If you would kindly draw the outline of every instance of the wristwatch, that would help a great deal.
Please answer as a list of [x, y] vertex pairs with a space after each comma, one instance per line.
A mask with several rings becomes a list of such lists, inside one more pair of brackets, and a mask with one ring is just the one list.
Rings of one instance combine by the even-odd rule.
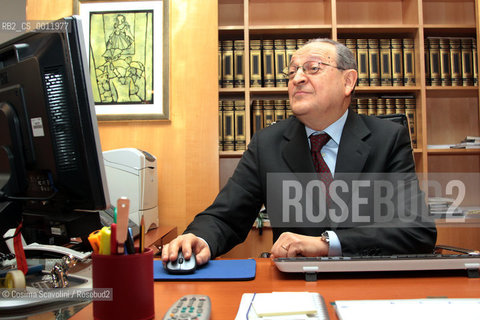
[[327, 231], [326, 231], [322, 233], [321, 236], [321, 240], [325, 242], [329, 248], [330, 238], [329, 240], [329, 235]]

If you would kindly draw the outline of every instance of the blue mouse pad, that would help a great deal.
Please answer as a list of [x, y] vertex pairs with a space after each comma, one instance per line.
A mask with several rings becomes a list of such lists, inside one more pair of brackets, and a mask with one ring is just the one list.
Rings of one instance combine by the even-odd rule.
[[210, 260], [207, 264], [197, 267], [197, 270], [192, 274], [180, 275], [170, 274], [165, 271], [161, 260], [154, 260], [154, 280], [189, 280], [187, 281], [196, 280], [251, 280], [255, 278], [256, 272], [256, 261], [253, 259], [243, 259], [239, 260]]

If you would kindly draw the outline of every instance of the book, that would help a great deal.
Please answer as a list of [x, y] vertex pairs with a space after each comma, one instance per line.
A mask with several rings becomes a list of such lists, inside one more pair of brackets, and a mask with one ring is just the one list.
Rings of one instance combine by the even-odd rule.
[[250, 87], [262, 87], [262, 61], [261, 44], [261, 40], [250, 40]]
[[431, 78], [430, 61], [429, 48], [428, 39], [425, 39], [424, 44], [424, 51], [425, 69], [425, 76], [426, 84], [427, 86], [431, 86]]
[[415, 79], [415, 58], [414, 43], [414, 39], [406, 38], [402, 40], [403, 42], [403, 63], [404, 67], [403, 74], [404, 79], [403, 82], [404, 86], [414, 86], [416, 82]]
[[264, 127], [263, 124], [263, 104], [261, 100], [254, 100], [253, 99], [251, 108], [252, 112], [252, 132], [253, 134], [260, 130]]
[[234, 134], [234, 100], [224, 100], [223, 103], [223, 151], [234, 151], [235, 149], [234, 143], [235, 139]]
[[286, 50], [286, 67], [288, 67], [294, 53], [295, 53], [296, 49], [297, 42], [296, 39], [287, 39], [285, 40]]
[[477, 50], [476, 39], [472, 39], [472, 51], [473, 69], [472, 67], [473, 73], [473, 84], [474, 86], [478, 85], [478, 73], [477, 54]]
[[391, 39], [392, 57], [392, 78], [393, 86], [403, 86], [404, 79], [403, 78], [403, 62], [402, 39]]
[[380, 77], [379, 54], [379, 40], [377, 39], [368, 39], [368, 55], [369, 59], [368, 63], [369, 69], [369, 82], [370, 86], [379, 86], [380, 84]]
[[417, 147], [417, 141], [416, 120], [416, 102], [414, 97], [410, 98], [406, 98], [405, 101], [405, 114], [407, 118], [410, 134], [411, 141], [412, 143], [412, 147], [415, 148]]
[[286, 118], [285, 101], [286, 100], [278, 99], [276, 100], [274, 100], [274, 122], [280, 121], [285, 119]]
[[275, 70], [274, 59], [273, 40], [263, 40], [262, 43], [263, 65], [263, 87], [275, 87]]
[[263, 103], [263, 123], [264, 127], [267, 127], [274, 123], [274, 100], [264, 100]]
[[380, 62], [380, 86], [392, 86], [392, 81], [391, 64], [392, 66], [391, 57], [391, 50], [390, 39], [380, 39], [379, 42], [380, 52], [379, 50]]
[[243, 88], [245, 85], [244, 62], [244, 41], [242, 40], [234, 40], [234, 87], [239, 88]]
[[246, 121], [245, 104], [245, 100], [235, 100], [234, 103], [234, 143], [234, 147], [235, 151], [242, 151], [246, 149]]
[[386, 103], [385, 98], [378, 98], [376, 102], [377, 104], [376, 115], [382, 115], [386, 114]]
[[234, 75], [233, 73], [234, 69], [233, 44], [233, 40], [224, 40], [222, 46], [222, 72], [223, 86], [221, 87], [228, 88], [234, 88]]
[[223, 52], [222, 45], [222, 41], [219, 41], [218, 58], [218, 83], [219, 87], [223, 87], [223, 83], [222, 68], [222, 56]]
[[368, 98], [367, 101], [367, 115], [372, 116], [377, 114], [377, 99], [375, 98]]
[[367, 39], [357, 39], [357, 53], [358, 75], [358, 86], [369, 86], [369, 74], [368, 43]]
[[286, 117], [287, 119], [291, 117], [292, 115], [293, 117], [293, 112], [290, 105], [290, 101], [287, 99], [284, 101], [285, 103]]
[[463, 84], [462, 77], [461, 64], [461, 40], [457, 38], [451, 38], [449, 42], [450, 42], [450, 59], [451, 63], [450, 67], [451, 79], [451, 86], [462, 86]]
[[356, 101], [357, 113], [359, 114], [363, 114], [367, 115], [368, 113], [368, 98], [357, 98]]
[[394, 99], [395, 103], [395, 114], [405, 114], [405, 99], [403, 98], [396, 98]]
[[441, 84], [440, 67], [440, 54], [439, 39], [432, 38], [428, 38], [427, 40], [428, 44], [429, 58], [430, 64], [430, 80], [431, 86], [440, 86]]
[[357, 41], [356, 39], [348, 38], [349, 39], [345, 39], [345, 46], [351, 50], [357, 62], [358, 62], [357, 53]]
[[461, 58], [462, 86], [473, 86], [473, 73], [472, 68], [473, 64], [472, 53], [472, 38], [462, 38], [460, 42], [461, 48]]
[[219, 133], [218, 131], [219, 137], [219, 151], [223, 151], [224, 147], [223, 132], [223, 101], [221, 100], [219, 100]]
[[386, 113], [387, 115], [391, 114], [395, 114], [396, 112], [395, 99], [391, 98], [385, 98], [385, 105]]
[[450, 57], [450, 40], [447, 38], [441, 38], [439, 39], [440, 61], [440, 74], [441, 86], [451, 86], [451, 80]]
[[275, 59], [274, 63], [275, 67], [275, 87], [287, 87], [287, 79], [284, 75], [283, 72], [286, 67], [286, 46], [285, 39], [275, 39], [274, 42], [274, 53]]

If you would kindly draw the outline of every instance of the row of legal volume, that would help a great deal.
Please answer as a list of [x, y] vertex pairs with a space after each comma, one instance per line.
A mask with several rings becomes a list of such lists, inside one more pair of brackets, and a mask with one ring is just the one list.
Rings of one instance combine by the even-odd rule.
[[[246, 149], [246, 119], [247, 115], [244, 100], [219, 100], [219, 151], [242, 151]], [[414, 96], [370, 96], [366, 97], [360, 97], [352, 99], [351, 110], [360, 114], [365, 114], [371, 116], [386, 114], [404, 114], [407, 116], [412, 144], [415, 148], [417, 143], [416, 124], [416, 105]], [[288, 100], [280, 99], [274, 100], [253, 100], [251, 107], [251, 130], [252, 134], [274, 123], [288, 118], [293, 115], [290, 105]]]
[[425, 39], [425, 52], [426, 84], [433, 86], [473, 86], [478, 84], [477, 61], [477, 55], [476, 42], [475, 38], [464, 38], [430, 37]]
[[[358, 86], [415, 86], [415, 62], [414, 39], [403, 38], [405, 39], [339, 39], [339, 41], [351, 49], [356, 58], [358, 67]], [[286, 87], [288, 82], [283, 72], [288, 65], [294, 52], [305, 43], [307, 39], [277, 39], [273, 40], [250, 40], [249, 49], [250, 68], [249, 72], [250, 82], [250, 87]], [[224, 40], [219, 42], [219, 87], [224, 88], [245, 87], [244, 53], [244, 40]]]

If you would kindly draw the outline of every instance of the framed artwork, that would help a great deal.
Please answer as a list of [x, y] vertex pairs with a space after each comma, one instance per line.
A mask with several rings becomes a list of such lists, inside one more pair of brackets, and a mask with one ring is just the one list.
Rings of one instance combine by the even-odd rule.
[[168, 47], [168, 0], [158, 1], [120, 1], [98, 0], [76, 0], [74, 11], [80, 15], [82, 22], [86, 45], [88, 49], [89, 63], [89, 68], [97, 116], [99, 120], [130, 120], [169, 119], [169, 102], [168, 91], [169, 70]]

